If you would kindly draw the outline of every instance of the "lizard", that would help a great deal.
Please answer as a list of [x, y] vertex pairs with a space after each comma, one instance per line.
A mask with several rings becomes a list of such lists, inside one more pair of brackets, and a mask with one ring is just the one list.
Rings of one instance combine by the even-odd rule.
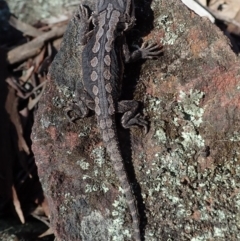
[[[82, 56], [82, 83], [76, 86], [76, 90], [75, 99], [71, 105], [65, 109], [68, 118], [73, 122], [73, 118], [69, 114], [73, 110], [78, 117], [83, 118], [87, 116], [90, 110], [95, 111], [97, 122], [103, 141], [117, 177], [123, 190], [131, 215], [135, 241], [141, 241], [140, 223], [136, 200], [133, 193], [125, 168], [120, 148], [117, 132], [116, 119], [115, 121], [116, 113], [123, 113], [121, 123], [124, 128], [129, 128], [134, 125], [138, 125], [144, 127], [146, 133], [148, 127], [148, 123], [138, 112], [139, 103], [134, 100], [119, 100], [121, 92], [121, 83], [124, 71], [124, 63], [135, 61], [139, 59], [150, 59], [158, 56], [161, 52], [157, 44], [143, 43], [141, 47], [131, 53], [128, 48], [126, 41], [125, 32], [131, 29], [135, 23], [134, 0], [97, 0], [94, 11], [90, 17], [87, 7], [80, 4], [77, 16], [80, 25], [79, 38], [79, 45], [83, 47]], [[89, 30], [92, 23], [93, 29]]]

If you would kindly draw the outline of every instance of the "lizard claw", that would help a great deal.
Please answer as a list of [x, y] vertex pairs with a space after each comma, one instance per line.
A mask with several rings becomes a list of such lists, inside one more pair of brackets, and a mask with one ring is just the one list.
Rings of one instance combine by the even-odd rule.
[[142, 56], [143, 59], [151, 59], [155, 57], [156, 57], [162, 53], [162, 49], [161, 51], [159, 45], [155, 43], [149, 44], [148, 42], [144, 42], [141, 47], [140, 49]]
[[144, 134], [146, 135], [148, 131], [148, 123], [139, 112], [135, 117], [134, 119], [136, 119], [137, 124], [143, 127], [144, 129]]
[[89, 24], [91, 22], [92, 18], [92, 16], [89, 17], [88, 10], [88, 9], [81, 4], [80, 4], [77, 12], [74, 17], [79, 21], [86, 23], [84, 24]]
[[66, 118], [67, 118], [69, 122], [74, 123], [74, 120], [77, 118], [71, 117], [70, 113], [74, 110], [70, 107], [68, 107], [64, 109], [64, 113]]

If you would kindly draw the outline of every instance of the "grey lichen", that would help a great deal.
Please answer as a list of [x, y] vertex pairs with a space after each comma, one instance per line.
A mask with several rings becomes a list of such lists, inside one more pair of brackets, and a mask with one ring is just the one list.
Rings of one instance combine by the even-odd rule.
[[[130, 238], [131, 236], [131, 230], [127, 229], [129, 228], [124, 227], [125, 218], [126, 210], [128, 210], [127, 208], [126, 201], [125, 197], [123, 195], [119, 195], [112, 205], [114, 206], [114, 208], [112, 212], [112, 224], [110, 228], [109, 226], [109, 231], [112, 237], [112, 240], [117, 241], [122, 241], [126, 239], [124, 238]], [[122, 193], [123, 193], [123, 189], [119, 188]]]
[[229, 137], [229, 140], [233, 142], [239, 142], [240, 140], [240, 132], [235, 131], [232, 135], [233, 136]]
[[158, 128], [155, 132], [155, 133], [154, 137], [157, 138], [158, 141], [162, 143], [166, 143], [167, 139], [165, 131], [164, 132], [163, 128], [159, 127], [161, 128]]
[[90, 215], [83, 217], [81, 224], [81, 229], [80, 233], [83, 241], [100, 241], [104, 240], [109, 241], [119, 241], [130, 240], [131, 236], [131, 231], [124, 227], [124, 220], [126, 209], [126, 204], [124, 196], [120, 196], [113, 203], [114, 208], [112, 212], [112, 217], [111, 219], [109, 210], [106, 210], [106, 214], [105, 218], [99, 211], [92, 211]]
[[95, 148], [92, 152], [90, 156], [90, 157], [94, 159], [94, 162], [96, 165], [97, 170], [98, 168], [102, 168], [102, 167], [105, 162], [105, 151], [103, 147], [101, 146], [96, 148]]
[[171, 17], [167, 15], [161, 15], [154, 21], [156, 21], [158, 26], [159, 26], [164, 29], [165, 34], [164, 38], [161, 39], [162, 44], [165, 45], [173, 45], [177, 39], [179, 34], [180, 31], [181, 33], [182, 26], [179, 30], [178, 28], [175, 33], [170, 29], [173, 23], [172, 17]]
[[85, 159], [82, 159], [77, 161], [77, 165], [78, 165], [84, 170], [85, 170], [89, 169], [89, 165], [91, 165], [87, 162], [85, 162]]
[[63, 193], [65, 194], [60, 193], [57, 195], [62, 197], [63, 195], [64, 197], [63, 201], [59, 207], [59, 214], [63, 216], [64, 216], [68, 213], [68, 209], [72, 206], [72, 204], [76, 202], [76, 198], [69, 192], [67, 193]]
[[[184, 32], [185, 28], [185, 23], [174, 23], [176, 27], [175, 29], [172, 28], [174, 16], [170, 15], [171, 14], [166, 15], [166, 13], [161, 13], [155, 20], [156, 29], [158, 28], [163, 29], [164, 33], [165, 33], [163, 38], [161, 40], [162, 44], [165, 45], [172, 45], [176, 42], [179, 37], [180, 34]], [[152, 4], [153, 9], [157, 9], [154, 6], [155, 1], [153, 1], [153, 6]]]
[[175, 117], [174, 122], [174, 124], [178, 127], [182, 126], [181, 137], [180, 137], [175, 141], [182, 144], [180, 145], [183, 145], [184, 149], [189, 151], [189, 154], [192, 154], [191, 147], [195, 146], [200, 148], [204, 146], [204, 141], [201, 136], [198, 132], [197, 129], [200, 125], [202, 122], [202, 118], [204, 111], [204, 109], [199, 106], [200, 102], [204, 95], [204, 93], [200, 91], [190, 89], [189, 93], [185, 93], [182, 91], [180, 91], [178, 102], [178, 103], [175, 108], [175, 112], [177, 117]]
[[[106, 217], [103, 217], [101, 213], [97, 211], [92, 212], [89, 216], [83, 218], [81, 225], [81, 235], [84, 240], [102, 240], [121, 241], [128, 240], [131, 236], [131, 231], [124, 226], [125, 218], [127, 207], [125, 197], [121, 193], [113, 203], [113, 208], [111, 214], [108, 210]], [[85, 192], [88, 193], [103, 191], [105, 194], [109, 189], [109, 185], [108, 181], [110, 181], [112, 177], [116, 178], [111, 166], [110, 163], [106, 162], [105, 150], [101, 145], [92, 151], [90, 155], [94, 163], [93, 167], [89, 168], [87, 174], [82, 176], [84, 180], [89, 180], [88, 184], [85, 185]], [[105, 181], [103, 183], [97, 180], [101, 180], [100, 176], [104, 176]], [[80, 165], [85, 166], [86, 162], [84, 165], [82, 160]], [[120, 193], [122, 190], [120, 187]], [[94, 231], [91, 229], [94, 228]]]
[[[79, 165], [81, 165], [81, 169], [86, 168], [88, 169], [88, 173], [83, 175], [83, 180], [87, 180], [88, 178], [89, 182], [85, 185], [85, 192], [87, 193], [103, 191], [105, 194], [109, 189], [109, 182], [110, 184], [112, 178], [116, 176], [115, 175], [112, 169], [111, 164], [111, 163], [106, 162], [106, 159], [105, 150], [103, 146], [99, 146], [99, 147], [93, 149], [90, 155], [90, 156], [93, 160], [94, 165], [90, 168], [90, 165], [82, 161], [79, 162]], [[102, 181], [101, 177], [105, 177], [104, 178], [105, 181]]]
[[185, 149], [189, 149], [191, 146], [196, 145], [198, 147], [203, 147], [204, 145], [204, 141], [201, 136], [196, 131], [194, 125], [190, 124], [186, 126], [183, 126], [183, 130], [181, 134], [182, 140], [179, 139], [179, 141], [183, 146]]
[[58, 88], [59, 93], [66, 97], [68, 99], [73, 99], [75, 96], [75, 92], [70, 89], [69, 87], [61, 85], [62, 86]]
[[[176, 149], [171, 154], [172, 158], [177, 155], [178, 157], [181, 152], [186, 155], [187, 153], [192, 154], [192, 150], [195, 150], [195, 146], [196, 148], [200, 148], [204, 146], [204, 141], [200, 134], [198, 133], [197, 129], [202, 122], [202, 117], [204, 112], [203, 108], [199, 106], [200, 102], [204, 95], [204, 93], [200, 91], [196, 90], [190, 90], [189, 93], [180, 92], [178, 101], [174, 108], [175, 115], [173, 119], [171, 124], [173, 125], [181, 131], [179, 137], [173, 140], [168, 139], [164, 130], [163, 122], [159, 121], [160, 126], [156, 128], [155, 134], [154, 136], [156, 141], [160, 143], [165, 143], [167, 140], [170, 145], [174, 145]], [[156, 102], [149, 101], [150, 104], [149, 111], [152, 111], [156, 113], [154, 119], [157, 119], [158, 113], [162, 111], [160, 105]], [[181, 146], [178, 145], [181, 144]], [[184, 149], [181, 148], [184, 147]], [[155, 155], [158, 156], [158, 154]]]
[[174, 12], [169, 11], [168, 13], [164, 12], [161, 11], [159, 5], [160, 5], [158, 0], [153, 0], [155, 1], [152, 1], [151, 7], [155, 12], [155, 16], [156, 16], [154, 21], [155, 23], [155, 29], [160, 29], [164, 32], [164, 36], [161, 39], [162, 44], [165, 45], [174, 45], [179, 38], [186, 30], [186, 23], [184, 22], [175, 22], [175, 17], [176, 19]]
[[[200, 155], [206, 144], [201, 131], [203, 120], [204, 109], [201, 105], [201, 101], [204, 97], [204, 93], [196, 89], [186, 92], [180, 91], [176, 97], [176, 101], [172, 104], [171, 108], [165, 109], [163, 104], [164, 100], [160, 100], [153, 98], [146, 99], [147, 104], [146, 113], [151, 116], [154, 129], [152, 133], [152, 140], [155, 144], [151, 155], [151, 159], [148, 157], [143, 160], [143, 168], [139, 169], [145, 174], [140, 186], [146, 191], [142, 194], [149, 212], [147, 213], [153, 221], [146, 229], [145, 239], [150, 241], [161, 240], [163, 233], [167, 237], [173, 240], [186, 240], [197, 241], [206, 240], [224, 240], [228, 237], [238, 233], [240, 216], [236, 214], [240, 211], [240, 193], [237, 191], [240, 186], [240, 166], [235, 164], [238, 162], [239, 151], [236, 149], [231, 158], [225, 160], [224, 165], [216, 166], [210, 156]], [[234, 132], [225, 140], [218, 140], [223, 142], [235, 144], [239, 141], [239, 132]], [[172, 230], [176, 228], [183, 231], [176, 233], [168, 229], [166, 223], [171, 219], [178, 220]], [[167, 204], [170, 209], [162, 207], [158, 202]], [[168, 116], [168, 122], [166, 125], [166, 116], [163, 122], [161, 114]], [[234, 171], [234, 179], [232, 176], [232, 166], [235, 166]], [[162, 212], [157, 212], [159, 205]], [[159, 223], [157, 228], [154, 222]], [[217, 205], [219, 201], [222, 205]], [[179, 192], [183, 194], [180, 197]], [[202, 229], [203, 226], [207, 228]]]
[[41, 125], [41, 126], [43, 129], [47, 128], [51, 125], [55, 126], [54, 125], [54, 124], [50, 119], [49, 117], [43, 116], [40, 121]]
[[190, 121], [195, 125], [193, 126], [199, 127], [202, 122], [202, 118], [204, 111], [204, 109], [200, 107], [199, 108], [200, 100], [203, 98], [204, 94], [203, 92], [197, 90], [193, 91], [191, 88], [188, 94], [183, 92], [184, 91], [180, 91], [179, 98], [179, 103], [178, 107], [179, 111], [180, 111], [188, 116]]
[[97, 211], [92, 211], [90, 215], [83, 217], [82, 221], [81, 222], [81, 228], [80, 233], [83, 241], [88, 241], [97, 240], [95, 241], [109, 240], [109, 234], [108, 229], [109, 223], [109, 219], [103, 217], [101, 213]]
[[[196, 90], [190, 90], [189, 93], [180, 92], [176, 102], [173, 108], [173, 117], [168, 126], [173, 126], [179, 133], [175, 139], [169, 138], [166, 129], [165, 122], [161, 121], [159, 114], [164, 112], [161, 103], [162, 101], [155, 98], [149, 99], [146, 111], [151, 113], [155, 129], [153, 139], [158, 146], [167, 145], [171, 147], [171, 151], [167, 152], [156, 152], [151, 162], [151, 166], [146, 165], [147, 169], [145, 169], [146, 182], [140, 184], [148, 186], [147, 191], [148, 203], [151, 215], [156, 218], [162, 219], [161, 215], [155, 212], [154, 206], [157, 201], [157, 193], [161, 193], [161, 196], [168, 200], [169, 205], [175, 207], [175, 215], [179, 220], [183, 220], [192, 214], [191, 207], [194, 204], [186, 203], [180, 199], [178, 194], [175, 191], [182, 187], [181, 178], [184, 177], [188, 177], [190, 181], [196, 179], [198, 176], [196, 166], [189, 163], [186, 160], [204, 146], [204, 140], [198, 132], [197, 130], [202, 122], [202, 116], [205, 110], [200, 106], [200, 102], [204, 95], [203, 92]], [[157, 232], [154, 233], [154, 227], [147, 227], [145, 238], [151, 241], [159, 240]], [[144, 194], [143, 197], [147, 197]]]
[[56, 96], [52, 98], [52, 100], [53, 106], [54, 106], [61, 109], [64, 107], [66, 107], [68, 105], [67, 103], [73, 100], [75, 95], [74, 91], [70, 90], [70, 88], [66, 86], [58, 86], [58, 89], [59, 95]]

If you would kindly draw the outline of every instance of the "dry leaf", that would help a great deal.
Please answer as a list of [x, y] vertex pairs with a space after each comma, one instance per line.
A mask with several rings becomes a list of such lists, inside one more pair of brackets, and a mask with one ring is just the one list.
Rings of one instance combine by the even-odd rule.
[[14, 186], [12, 186], [12, 192], [13, 202], [16, 212], [17, 213], [19, 218], [22, 224], [23, 223], [24, 225], [25, 221], [24, 216], [22, 211], [20, 202], [19, 200]]
[[47, 231], [37, 237], [41, 238], [49, 235], [50, 235], [54, 234], [52, 230], [52, 228], [49, 228]]
[[233, 19], [234, 19], [237, 13], [240, 9], [240, 0], [213, 0], [209, 2], [209, 8], [214, 11], [219, 11], [217, 12], [226, 18]]

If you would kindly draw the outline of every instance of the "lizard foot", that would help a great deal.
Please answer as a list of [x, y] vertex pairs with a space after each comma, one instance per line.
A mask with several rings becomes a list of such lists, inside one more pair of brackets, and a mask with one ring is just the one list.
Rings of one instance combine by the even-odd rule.
[[89, 24], [91, 22], [92, 18], [91, 15], [89, 18], [88, 10], [87, 8], [80, 4], [77, 12], [74, 17], [79, 21], [83, 21], [85, 23]]
[[150, 44], [148, 42], [144, 42], [139, 50], [141, 51], [142, 57], [144, 59], [151, 59], [155, 57], [156, 57], [162, 53], [162, 51], [158, 44], [154, 43]]
[[148, 130], [148, 123], [139, 112], [138, 114], [134, 116], [134, 117], [130, 119], [126, 122], [123, 120], [122, 123], [123, 127], [126, 128], [130, 128], [130, 127], [138, 125], [143, 127], [144, 129], [144, 133], [147, 134]]
[[67, 107], [64, 110], [66, 118], [71, 122], [74, 123], [74, 121], [80, 118], [83, 118], [87, 116], [89, 112], [89, 109], [84, 105], [82, 101], [78, 101], [80, 102], [78, 104], [74, 103], [72, 103]]

